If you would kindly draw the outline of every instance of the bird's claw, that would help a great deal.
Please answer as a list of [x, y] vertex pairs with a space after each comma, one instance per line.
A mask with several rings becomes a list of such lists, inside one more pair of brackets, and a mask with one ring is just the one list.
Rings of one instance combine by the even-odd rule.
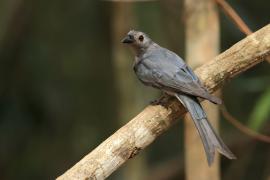
[[155, 105], [159, 105], [160, 103], [161, 97], [158, 99], [150, 101], [150, 104], [154, 106]]
[[168, 95], [164, 93], [161, 97], [157, 99], [150, 102], [150, 104], [154, 106], [155, 105], [160, 105], [164, 106], [168, 100], [168, 98], [170, 98], [170, 96], [168, 96]]

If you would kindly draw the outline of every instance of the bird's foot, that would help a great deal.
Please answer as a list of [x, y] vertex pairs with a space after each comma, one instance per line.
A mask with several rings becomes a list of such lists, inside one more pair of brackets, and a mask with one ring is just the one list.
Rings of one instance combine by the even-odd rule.
[[170, 97], [170, 96], [164, 93], [161, 97], [157, 99], [150, 102], [150, 104], [154, 106], [155, 105], [160, 105], [164, 106], [168, 101], [168, 100]]
[[154, 106], [155, 105], [159, 105], [160, 103], [160, 101], [162, 97], [159, 98], [151, 101], [150, 100], [150, 104]]

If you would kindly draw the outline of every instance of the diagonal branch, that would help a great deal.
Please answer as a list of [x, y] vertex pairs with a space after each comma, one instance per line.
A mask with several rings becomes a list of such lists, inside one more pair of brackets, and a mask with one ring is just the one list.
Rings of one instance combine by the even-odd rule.
[[[129, 159], [132, 158], [154, 141], [157, 137], [167, 131], [179, 118], [185, 114], [185, 109], [173, 98], [163, 98], [163, 105], [148, 106], [139, 114], [107, 139], [95, 149], [57, 179], [104, 179], [107, 177]], [[270, 54], [270, 25], [268, 25], [252, 34], [234, 45], [208, 63], [202, 66], [195, 71], [209, 91], [213, 92], [219, 88], [226, 81], [232, 78], [238, 74], [245, 71], [255, 65], [263, 61], [264, 57]]]
[[[224, 0], [215, 0], [217, 4], [221, 7], [224, 12], [234, 23], [240, 30], [242, 32], [247, 35], [249, 35], [253, 33], [251, 29], [248, 26], [238, 14], [230, 5], [229, 3]], [[266, 56], [268, 57], [265, 57], [268, 62], [270, 63], [270, 56]]]
[[243, 133], [259, 141], [267, 143], [270, 143], [270, 136], [265, 135], [257, 132], [247, 127], [234, 117], [229, 113], [224, 105], [222, 106], [221, 107], [221, 111], [223, 115], [226, 119], [227, 120]]
[[235, 24], [244, 34], [248, 35], [252, 34], [252, 31], [247, 25], [241, 18], [233, 8], [224, 0], [215, 0], [216, 2], [230, 18]]

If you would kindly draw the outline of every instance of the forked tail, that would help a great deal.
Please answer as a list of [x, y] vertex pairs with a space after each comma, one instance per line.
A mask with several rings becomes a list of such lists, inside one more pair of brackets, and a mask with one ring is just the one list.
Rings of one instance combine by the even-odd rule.
[[204, 111], [201, 105], [197, 99], [198, 98], [186, 95], [177, 94], [176, 96], [179, 101], [184, 105], [189, 112], [198, 131], [202, 141], [205, 151], [207, 157], [208, 165], [210, 166], [213, 162], [215, 154], [215, 150], [216, 150], [225, 156], [230, 159], [235, 159], [236, 157], [235, 156], [229, 149], [222, 140], [216, 133], [211, 125], [207, 119], [206, 113]]

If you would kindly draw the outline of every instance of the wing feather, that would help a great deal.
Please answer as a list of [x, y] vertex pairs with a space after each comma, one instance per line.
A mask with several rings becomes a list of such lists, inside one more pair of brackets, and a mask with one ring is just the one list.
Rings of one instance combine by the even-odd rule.
[[153, 53], [154, 55], [147, 56], [147, 58], [145, 58], [139, 63], [145, 68], [143, 72], [147, 71], [147, 76], [140, 76], [141, 81], [146, 81], [151, 84], [151, 82], [154, 86], [164, 90], [176, 92], [180, 93], [184, 93], [203, 98], [219, 104], [221, 102], [217, 98], [209, 94], [207, 90], [203, 86], [199, 79], [192, 70], [192, 69], [187, 66], [181, 58], [172, 52], [167, 50], [165, 53], [160, 52]]

